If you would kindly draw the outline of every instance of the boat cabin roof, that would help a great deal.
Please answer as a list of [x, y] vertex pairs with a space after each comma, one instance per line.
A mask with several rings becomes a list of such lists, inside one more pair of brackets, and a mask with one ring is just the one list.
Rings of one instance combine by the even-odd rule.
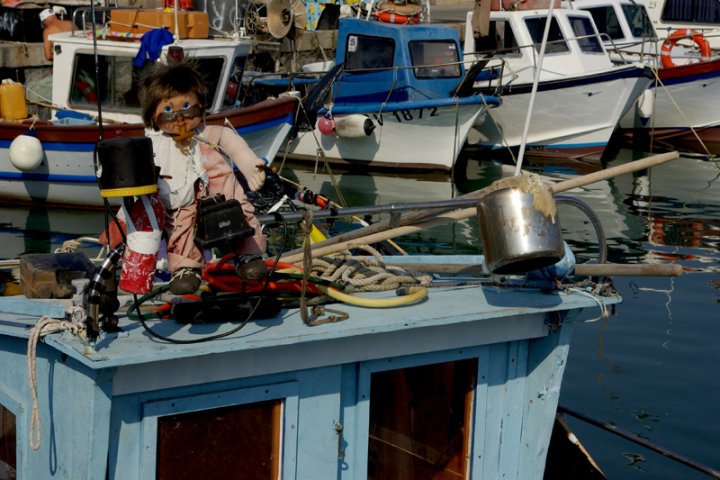
[[[491, 11], [489, 36], [477, 39], [473, 36], [472, 19], [472, 11], [467, 14], [464, 44], [465, 59], [474, 61], [495, 52], [488, 66], [500, 65], [504, 62], [513, 72], [505, 72], [513, 78], [513, 83], [528, 83], [532, 82], [541, 46], [548, 10], [520, 10], [516, 11]], [[544, 80], [560, 79], [572, 75], [602, 70], [612, 67], [612, 63], [607, 55], [606, 51], [591, 15], [585, 11], [565, 9], [553, 9], [553, 18], [550, 28], [542, 67]]]
[[626, 47], [630, 45], [636, 45], [649, 40], [654, 45], [657, 39], [657, 34], [653, 26], [644, 3], [640, 1], [620, 0], [577, 0], [572, 3], [575, 8], [587, 11], [592, 15], [598, 29], [603, 36], [603, 40], [608, 47]]
[[[96, 42], [90, 30], [76, 30], [55, 34], [50, 37], [54, 44], [52, 103], [57, 107], [87, 114], [91, 116], [97, 115], [97, 102], [96, 95], [100, 97], [104, 117], [111, 121], [134, 123], [142, 122], [138, 97], [138, 79], [151, 63], [146, 57], [149, 48], [158, 48], [142, 42], [142, 35], [119, 35], [107, 30], [101, 30]], [[171, 54], [181, 52], [184, 57], [196, 60], [205, 76], [205, 80], [208, 90], [209, 112], [213, 113], [237, 106], [240, 82], [247, 58], [254, 43], [250, 37], [234, 38], [195, 38], [175, 39], [172, 43], [164, 45], [157, 51], [157, 61], [166, 63]], [[95, 53], [97, 53], [100, 83], [97, 93], [93, 92], [95, 65]], [[136, 58], [146, 60], [144, 66], [138, 67], [132, 64]]]
[[[464, 76], [459, 35], [456, 29], [438, 24], [403, 25], [349, 18], [342, 18], [339, 23], [336, 57], [336, 64], [343, 64], [345, 72], [341, 81], [336, 83], [336, 102], [341, 102], [351, 96], [362, 101], [395, 101], [418, 100], [446, 97]], [[388, 98], [388, 86], [393, 87]]]

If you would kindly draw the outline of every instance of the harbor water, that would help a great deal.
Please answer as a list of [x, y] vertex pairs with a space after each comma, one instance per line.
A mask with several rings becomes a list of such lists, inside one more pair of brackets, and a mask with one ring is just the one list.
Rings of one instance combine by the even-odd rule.
[[[615, 287], [625, 299], [609, 318], [599, 318], [599, 311], [587, 311], [576, 324], [559, 403], [566, 407], [645, 438], [651, 442], [713, 468], [720, 469], [720, 451], [717, 447], [720, 421], [720, 348], [715, 344], [720, 334], [720, 163], [692, 157], [683, 157], [650, 170], [628, 174], [563, 193], [586, 202], [600, 219], [607, 240], [608, 260], [613, 263], [672, 263], [682, 265], [685, 275], [674, 278], [648, 277], [615, 277]], [[513, 174], [514, 167], [468, 154], [452, 177], [438, 174], [392, 175], [330, 172], [323, 167], [284, 165], [281, 175], [347, 206], [444, 200], [488, 186], [495, 180]], [[51, 253], [66, 241], [85, 236], [97, 236], [105, 223], [103, 212], [0, 205], [0, 259], [14, 258], [23, 253]], [[697, 471], [598, 428], [568, 417], [571, 427], [609, 479], [691, 480], [709, 478]], [[483, 253], [475, 217], [394, 240], [409, 253], [438, 254]], [[562, 232], [579, 261], [592, 261], [597, 255], [599, 242], [593, 225], [582, 211], [569, 205], [559, 205]], [[527, 169], [562, 181], [583, 171], [573, 167], [528, 164]], [[648, 155], [621, 149], [606, 166], [614, 166]]]

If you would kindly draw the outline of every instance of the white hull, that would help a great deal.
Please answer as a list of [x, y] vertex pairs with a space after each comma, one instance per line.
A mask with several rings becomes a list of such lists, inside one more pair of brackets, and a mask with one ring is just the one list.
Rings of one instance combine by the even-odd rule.
[[300, 132], [297, 138], [288, 143], [288, 153], [290, 157], [306, 160], [316, 161], [318, 148], [322, 149], [325, 158], [331, 162], [374, 167], [413, 169], [431, 169], [450, 170], [465, 142], [469, 131], [476, 119], [485, 108], [482, 104], [464, 105], [414, 109], [378, 114], [370, 113], [366, 115], [373, 119], [377, 126], [369, 136], [360, 138], [341, 138], [334, 134], [324, 135], [316, 128], [311, 132]]
[[[62, 143], [43, 143], [45, 159], [42, 165], [32, 172], [24, 173], [16, 169], [10, 161], [8, 146], [0, 147], [0, 201], [26, 203], [30, 202], [91, 207], [101, 207], [104, 199], [100, 196], [93, 165], [93, 144], [75, 144], [75, 150], [65, 150]], [[254, 129], [242, 135], [259, 158], [273, 159], [292, 126], [288, 121]], [[113, 203], [119, 202], [113, 198]]]
[[[658, 129], [671, 128], [699, 128], [720, 125], [720, 111], [712, 100], [720, 97], [720, 61], [712, 76], [689, 76], [676, 83], [670, 81], [664, 82], [664, 86], [653, 88], [655, 93], [653, 117], [647, 121], [642, 121], [635, 109], [630, 110], [621, 121], [621, 128], [654, 128]], [[678, 68], [689, 68], [689, 66], [683, 66]]]
[[[635, 111], [631, 107], [651, 80], [645, 77], [613, 78], [608, 81], [543, 90], [542, 85], [536, 96], [527, 141], [527, 146], [543, 149], [555, 149], [580, 153], [584, 151], [604, 150], [620, 118], [628, 111]], [[489, 111], [478, 121], [469, 137], [469, 143], [493, 149], [516, 147], [521, 144], [530, 100], [530, 93], [514, 94], [511, 89], [503, 98], [503, 107]], [[572, 83], [574, 79], [568, 79], [568, 83]]]

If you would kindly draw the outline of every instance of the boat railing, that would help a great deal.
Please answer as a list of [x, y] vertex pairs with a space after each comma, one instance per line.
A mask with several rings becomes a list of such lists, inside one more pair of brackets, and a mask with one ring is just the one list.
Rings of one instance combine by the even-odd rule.
[[[92, 30], [88, 25], [95, 26], [100, 25], [103, 27], [109, 22], [109, 12], [113, 10], [121, 9], [124, 7], [113, 6], [103, 7], [97, 6], [95, 7], [80, 7], [74, 10], [72, 22], [73, 26], [71, 34], [75, 36], [75, 29], [78, 25], [82, 25], [82, 34], [86, 35]], [[101, 22], [97, 22], [97, 15], [100, 14], [103, 21]]]

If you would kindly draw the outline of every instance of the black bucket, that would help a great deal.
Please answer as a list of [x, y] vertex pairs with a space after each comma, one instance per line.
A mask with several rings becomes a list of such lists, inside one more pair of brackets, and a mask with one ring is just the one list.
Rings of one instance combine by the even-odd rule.
[[149, 194], [157, 191], [156, 169], [153, 158], [152, 141], [146, 137], [121, 137], [113, 139], [102, 140], [97, 143], [96, 150], [97, 159], [96, 170], [100, 188], [100, 196], [105, 197], [126, 197]]

